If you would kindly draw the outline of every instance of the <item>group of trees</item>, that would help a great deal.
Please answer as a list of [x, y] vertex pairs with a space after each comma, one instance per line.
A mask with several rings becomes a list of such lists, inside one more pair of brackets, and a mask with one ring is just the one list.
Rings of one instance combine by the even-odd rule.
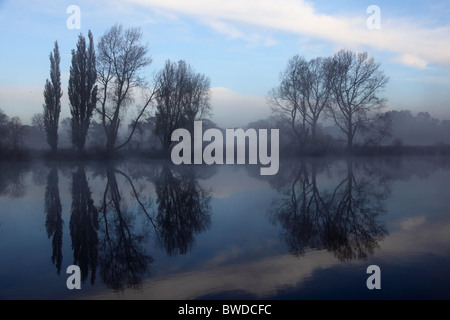
[[[141, 123], [141, 119], [149, 116], [148, 110], [151, 105], [156, 107], [155, 117], [156, 121], [155, 134], [160, 138], [164, 151], [170, 148], [170, 135], [173, 130], [208, 114], [211, 107], [209, 103], [209, 93], [210, 81], [206, 76], [195, 72], [191, 66], [184, 61], [174, 63], [168, 60], [165, 66], [149, 84], [144, 73], [145, 69], [152, 61], [148, 54], [148, 46], [142, 43], [142, 34], [139, 28], [124, 29], [121, 25], [115, 24], [99, 40], [96, 53], [92, 33], [88, 33], [89, 45], [84, 36], [80, 33], [76, 50], [72, 50], [72, 60], [68, 88], [71, 117], [70, 126], [72, 144], [79, 152], [83, 153], [92, 117], [96, 113], [99, 117], [106, 138], [105, 151], [110, 154], [122, 148], [128, 144]], [[54, 153], [58, 147], [58, 131], [62, 92], [61, 86], [59, 50], [57, 40], [50, 56], [50, 80], [47, 79], [44, 92], [43, 123], [47, 138], [47, 142]], [[144, 99], [138, 103], [136, 116], [132, 119], [129, 132], [122, 142], [119, 138], [119, 130], [126, 116], [128, 107], [136, 102], [136, 91], [143, 93]]]
[[[95, 147], [100, 147], [110, 155], [127, 146], [131, 148], [137, 145], [140, 151], [145, 139], [149, 150], [161, 149], [167, 155], [172, 146], [171, 135], [174, 130], [181, 127], [193, 130], [193, 121], [202, 119], [212, 126], [216, 125], [207, 119], [211, 116], [210, 89], [210, 78], [197, 72], [184, 59], [176, 62], [167, 60], [162, 69], [149, 78], [147, 67], [152, 63], [147, 45], [142, 43], [142, 34], [139, 28], [124, 29], [121, 25], [116, 24], [106, 31], [95, 47], [92, 33], [88, 31], [88, 40], [80, 33], [76, 47], [73, 51], [67, 92], [71, 117], [60, 120], [62, 90], [59, 47], [56, 40], [50, 56], [50, 77], [45, 82], [43, 112], [34, 115], [32, 119], [33, 133], [27, 132], [18, 117], [10, 118], [0, 111], [0, 154], [20, 150], [23, 135], [30, 137], [28, 144], [36, 144], [36, 137], [43, 133], [53, 153], [58, 149], [58, 134], [65, 133], [63, 141], [69, 140], [74, 149], [83, 155], [89, 135], [95, 136]], [[273, 117], [248, 124], [253, 128], [278, 128], [283, 138], [281, 142], [292, 153], [328, 151], [333, 143], [333, 149], [342, 148], [352, 151], [357, 144], [372, 147], [391, 141], [392, 145], [450, 143], [443, 138], [450, 132], [450, 122], [436, 120], [424, 111], [415, 116], [409, 111], [396, 111], [382, 112], [386, 100], [379, 96], [389, 80], [379, 64], [365, 52], [342, 50], [329, 57], [319, 57], [308, 60], [298, 54], [288, 60], [286, 67], [280, 74], [280, 83], [268, 92], [267, 101], [273, 111]], [[424, 131], [431, 134], [419, 134], [417, 139], [407, 134]], [[136, 108], [133, 117], [129, 111], [132, 105]]]
[[9, 153], [15, 153], [20, 152], [21, 145], [22, 141], [23, 131], [23, 127], [21, 121], [19, 117], [14, 117], [10, 118], [0, 109], [0, 154], [8, 152]]
[[381, 65], [365, 52], [357, 53], [346, 50], [341, 50], [331, 57], [323, 58], [321, 57], [309, 60], [297, 55], [289, 60], [285, 69], [280, 75], [280, 84], [269, 92], [268, 101], [274, 112], [282, 114], [289, 120], [291, 128], [297, 138], [301, 150], [310, 145], [314, 146], [317, 142], [317, 136], [318, 122], [321, 117], [330, 117], [346, 137], [347, 149], [351, 151], [353, 147], [355, 137], [358, 132], [368, 131], [372, 122], [381, 120], [381, 110], [384, 105], [384, 99], [378, 97], [379, 92], [383, 89], [388, 82], [388, 78], [381, 69]]
[[[171, 132], [180, 127], [191, 129], [193, 121], [210, 115], [211, 106], [209, 99], [210, 80], [205, 75], [196, 73], [185, 61], [172, 62], [168, 60], [162, 70], [157, 72], [150, 85], [144, 74], [145, 68], [152, 63], [147, 45], [142, 44], [142, 34], [139, 28], [124, 29], [116, 23], [99, 40], [96, 57], [92, 34], [89, 30], [89, 46], [81, 33], [76, 50], [72, 50], [72, 64], [70, 70], [68, 93], [70, 103], [72, 144], [82, 153], [91, 119], [95, 111], [98, 115], [106, 137], [105, 151], [112, 153], [126, 146], [131, 140], [135, 132], [142, 131], [142, 119], [149, 118], [148, 107], [155, 106], [153, 133], [159, 137], [163, 151], [167, 152], [171, 146]], [[366, 52], [358, 53], [342, 49], [331, 57], [307, 60], [297, 55], [290, 59], [280, 78], [280, 84], [269, 92], [268, 101], [274, 111], [287, 117], [292, 131], [301, 150], [309, 145], [316, 146], [319, 118], [330, 117], [346, 137], [348, 150], [352, 150], [356, 134], [367, 132], [376, 127], [386, 130], [389, 121], [380, 116], [385, 101], [377, 96], [389, 80], [379, 65]], [[43, 115], [47, 141], [53, 151], [57, 150], [59, 115], [61, 108], [60, 99], [62, 95], [59, 66], [60, 58], [57, 41], [50, 57], [50, 79], [46, 83], [44, 93], [45, 100]], [[140, 91], [144, 97], [137, 108], [136, 118], [132, 119], [126, 138], [119, 142], [119, 129], [125, 117], [127, 108], [136, 102], [136, 91]]]
[[392, 143], [399, 145], [420, 145], [422, 146], [436, 144], [450, 144], [450, 120], [440, 120], [431, 116], [428, 112], [419, 112], [415, 114], [408, 110], [401, 110], [399, 111], [393, 110], [386, 112], [386, 115], [390, 120], [392, 124], [391, 134], [392, 138]]

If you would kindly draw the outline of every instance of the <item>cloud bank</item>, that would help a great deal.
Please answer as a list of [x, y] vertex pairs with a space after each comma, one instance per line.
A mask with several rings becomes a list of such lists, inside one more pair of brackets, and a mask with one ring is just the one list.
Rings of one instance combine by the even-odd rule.
[[[276, 41], [260, 32], [267, 30], [282, 31], [331, 42], [338, 47], [366, 47], [391, 52], [396, 55], [395, 61], [416, 68], [425, 68], [433, 64], [450, 67], [450, 26], [430, 28], [421, 26], [418, 22], [400, 18], [392, 19], [382, 19], [381, 30], [371, 30], [367, 28], [366, 22], [370, 15], [362, 10], [359, 16], [335, 16], [319, 13], [312, 3], [304, 0], [230, 0], [226, 1], [206, 0], [185, 1], [181, 0], [127, 0], [130, 2], [154, 10], [165, 10], [178, 15], [185, 15], [198, 20], [215, 30], [232, 38], [238, 38], [253, 41], [262, 38], [265, 45], [274, 45]], [[257, 32], [253, 31], [245, 32], [247, 26], [262, 29]]]

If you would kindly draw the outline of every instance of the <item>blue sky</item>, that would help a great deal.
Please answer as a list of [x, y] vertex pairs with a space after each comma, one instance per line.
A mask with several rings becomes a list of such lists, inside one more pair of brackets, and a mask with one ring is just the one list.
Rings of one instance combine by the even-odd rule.
[[[64, 1], [39, 0], [35, 1], [0, 1], [0, 39], [2, 46], [0, 53], [0, 108], [10, 116], [18, 116], [27, 124], [32, 115], [42, 110], [44, 84], [49, 75], [49, 54], [56, 39], [60, 45], [62, 79], [64, 92], [62, 102], [62, 117], [69, 116], [69, 108], [66, 95], [71, 56], [70, 51], [75, 48], [78, 35], [92, 30], [96, 42], [115, 22], [125, 27], [140, 26], [154, 63], [145, 71], [148, 79], [161, 68], [166, 60], [185, 59], [197, 71], [210, 77], [214, 121], [221, 126], [241, 126], [250, 121], [260, 119], [270, 114], [265, 98], [268, 91], [278, 83], [278, 75], [292, 56], [299, 54], [307, 58], [332, 55], [343, 48], [367, 52], [381, 63], [390, 80], [383, 95], [388, 99], [386, 110], [410, 109], [414, 112], [427, 111], [433, 116], [450, 119], [450, 9], [449, 1], [338, 1], [268, 0], [191, 0]], [[365, 24], [370, 15], [366, 10], [369, 5], [376, 5], [380, 8], [381, 30], [369, 30]], [[70, 15], [66, 11], [71, 4], [80, 7], [81, 29], [68, 29], [66, 22]]]

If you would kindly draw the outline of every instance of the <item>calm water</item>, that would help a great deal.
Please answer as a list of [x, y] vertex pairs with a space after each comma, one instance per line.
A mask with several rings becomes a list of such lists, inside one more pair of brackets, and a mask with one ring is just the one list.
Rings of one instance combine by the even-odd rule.
[[[7, 299], [271, 299], [449, 299], [450, 292], [450, 160], [443, 158], [393, 158], [374, 159], [309, 159], [281, 162], [279, 173], [274, 176], [259, 176], [259, 166], [198, 166], [178, 167], [165, 162], [141, 161], [110, 164], [46, 163], [18, 164], [4, 163], [0, 165], [0, 299]], [[66, 287], [67, 267], [74, 264], [81, 268], [81, 290], [70, 290]], [[381, 290], [368, 290], [366, 268], [375, 264], [381, 269]]]

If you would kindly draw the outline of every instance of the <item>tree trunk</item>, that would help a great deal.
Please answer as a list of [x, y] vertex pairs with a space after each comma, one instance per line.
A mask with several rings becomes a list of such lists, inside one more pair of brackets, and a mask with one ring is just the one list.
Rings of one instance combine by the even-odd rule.
[[353, 148], [353, 135], [350, 133], [348, 133], [347, 136], [347, 150], [348, 152], [352, 152]]

